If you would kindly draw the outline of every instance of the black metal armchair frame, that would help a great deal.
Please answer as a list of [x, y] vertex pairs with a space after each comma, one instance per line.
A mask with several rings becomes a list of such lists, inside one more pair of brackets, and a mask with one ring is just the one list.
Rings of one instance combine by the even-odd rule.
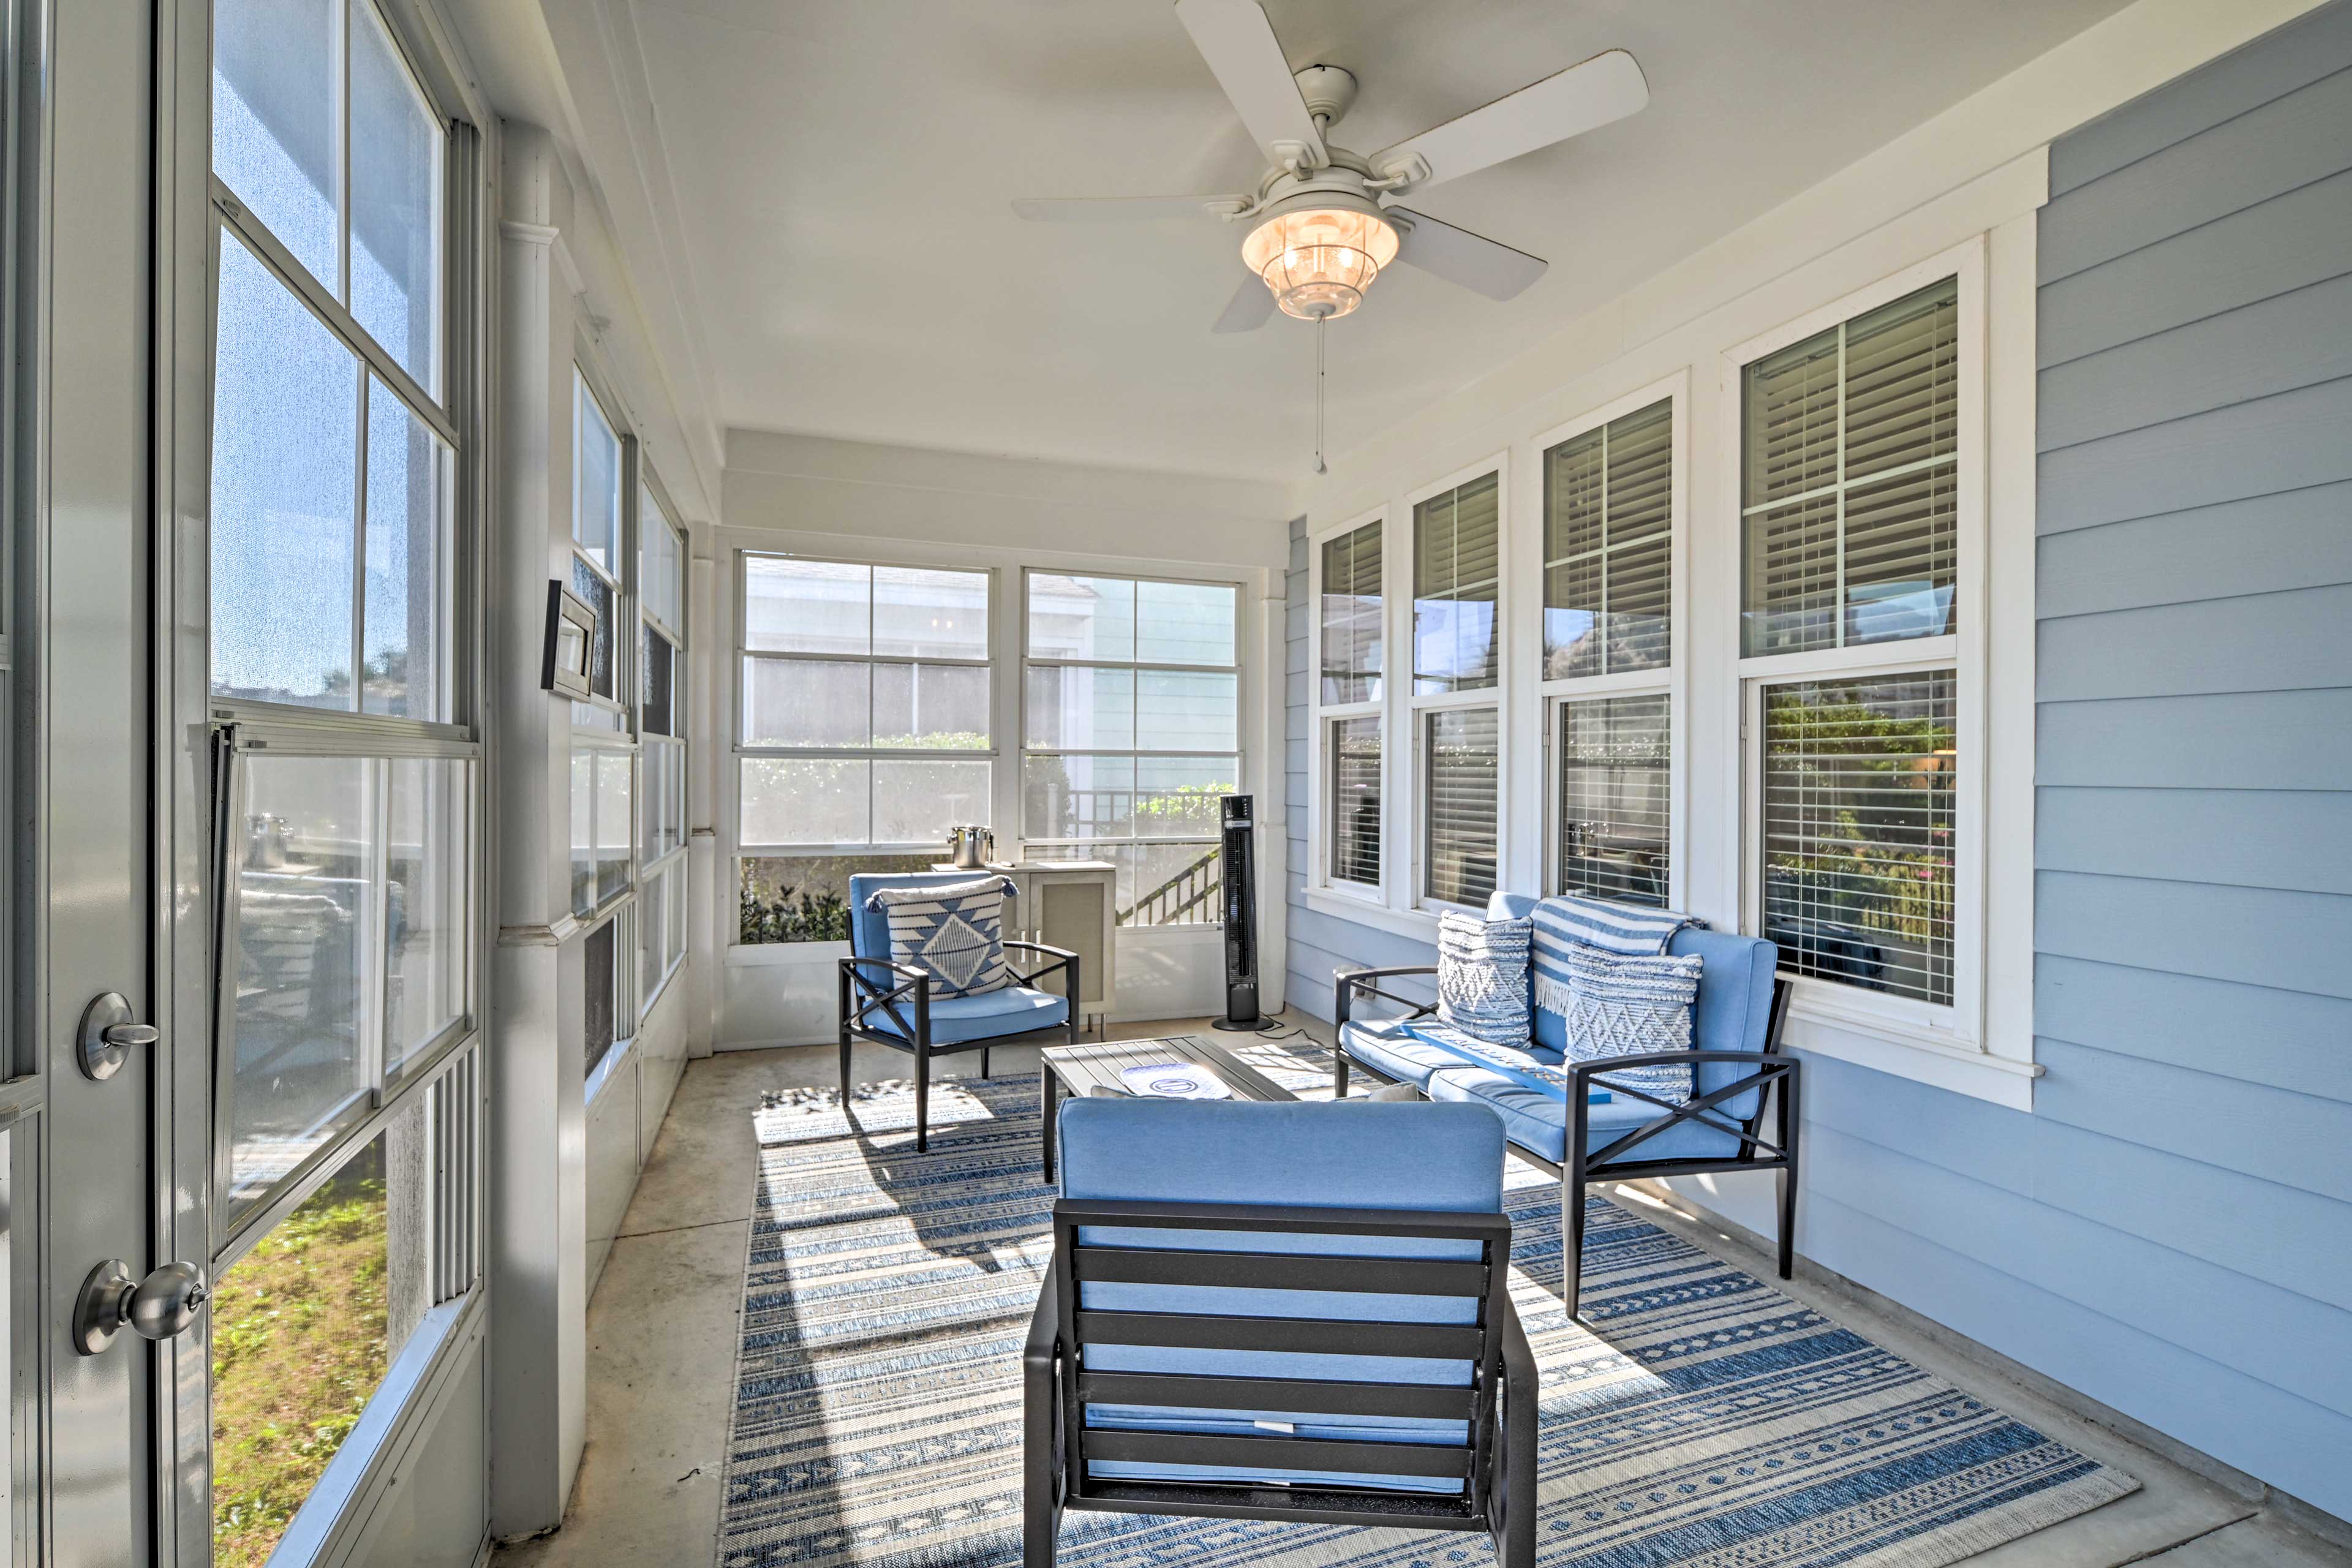
[[[1051, 1568], [1060, 1517], [1066, 1509], [1487, 1532], [1505, 1568], [1533, 1568], [1536, 1540], [1538, 1369], [1508, 1296], [1510, 1224], [1505, 1214], [1063, 1200], [1053, 1208], [1054, 1250], [1024, 1353], [1024, 1531], [1025, 1568]], [[1478, 1300], [1477, 1321], [1461, 1325], [1104, 1310], [1083, 1308], [1079, 1289], [1089, 1281], [1464, 1297]], [[1468, 1360], [1473, 1379], [1464, 1386], [1103, 1371], [1085, 1364], [1088, 1343]], [[1096, 1403], [1465, 1420], [1469, 1438], [1460, 1447], [1264, 1436], [1222, 1436], [1115, 1430], [1087, 1426], [1085, 1410]], [[1480, 1243], [1475, 1261], [1080, 1246], [1079, 1226], [1436, 1237]], [[1092, 1477], [1090, 1460], [1461, 1479], [1458, 1496], [1341, 1487], [1123, 1481]]]
[[[1763, 1049], [1759, 1052], [1696, 1050], [1623, 1056], [1570, 1065], [1571, 1083], [1561, 1164], [1514, 1144], [1518, 1156], [1560, 1178], [1564, 1246], [1563, 1300], [1571, 1316], [1580, 1315], [1581, 1252], [1585, 1224], [1583, 1192], [1587, 1183], [1769, 1170], [1778, 1172], [1778, 1271], [1783, 1280], [1791, 1277], [1801, 1122], [1801, 1061], [1782, 1050], [1782, 1036], [1792, 987], [1787, 978], [1775, 976]], [[1409, 975], [1435, 975], [1434, 965], [1344, 972], [1336, 976], [1334, 1097], [1346, 1096], [1351, 1065], [1382, 1083], [1395, 1081], [1368, 1063], [1351, 1060], [1343, 1041], [1356, 994], [1373, 995], [1412, 1009], [1406, 1018], [1427, 1016], [1435, 1007], [1381, 990], [1370, 981]], [[1601, 1075], [1632, 1068], [1726, 1062], [1754, 1067], [1754, 1072], [1679, 1104]], [[1716, 1158], [1625, 1158], [1628, 1152], [1684, 1123], [1697, 1123], [1738, 1139], [1738, 1153]], [[1588, 1154], [1591, 1087], [1660, 1108], [1663, 1113]], [[1737, 1121], [1718, 1108], [1754, 1089], [1759, 1094], [1752, 1113]], [[1775, 1118], [1771, 1139], [1761, 1135], [1768, 1110]]]
[[[982, 1078], [989, 1078], [991, 1047], [1051, 1029], [1066, 1027], [1069, 1044], [1080, 1039], [1080, 957], [1075, 952], [1034, 942], [1005, 941], [1006, 952], [1028, 952], [1050, 960], [1026, 974], [1013, 973], [1012, 984], [1032, 987], [1057, 973], [1064, 976], [1063, 994], [1070, 999], [1065, 1023], [974, 1040], [940, 1044], [930, 1040], [930, 974], [918, 966], [881, 957], [852, 955], [838, 960], [838, 1037], [841, 1094], [845, 1114], [852, 1092], [852, 1057], [855, 1041], [863, 1039], [910, 1053], [914, 1057], [917, 1111], [917, 1151], [928, 1150], [928, 1101], [931, 1058], [977, 1049], [982, 1053]], [[868, 972], [880, 971], [898, 983], [889, 986]], [[897, 1026], [895, 1033], [875, 1022], [877, 1013]]]

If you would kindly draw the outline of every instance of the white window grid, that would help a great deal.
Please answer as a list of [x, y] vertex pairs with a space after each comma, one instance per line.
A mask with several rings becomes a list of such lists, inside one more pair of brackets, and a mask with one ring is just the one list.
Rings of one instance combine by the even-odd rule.
[[[1457, 909], [1483, 914], [1484, 910], [1435, 898], [1427, 891], [1433, 868], [1431, 859], [1429, 715], [1440, 711], [1487, 708], [1497, 711], [1496, 854], [1498, 889], [1507, 876], [1504, 850], [1511, 803], [1508, 735], [1500, 717], [1508, 710], [1508, 689], [1515, 680], [1507, 639], [1514, 595], [1510, 574], [1511, 489], [1507, 452], [1468, 466], [1403, 497], [1404, 540], [1391, 581], [1401, 578], [1405, 587], [1390, 625], [1403, 630], [1388, 659], [1391, 676], [1384, 688], [1403, 712], [1412, 791], [1410, 862], [1407, 895], [1412, 907], [1433, 914]], [[1492, 685], [1444, 693], [1419, 693], [1413, 572], [1419, 551], [1417, 509], [1424, 502], [1492, 474], [1496, 481], [1497, 573], [1494, 615], [1497, 649], [1496, 679]]]
[[[1307, 543], [1308, 707], [1310, 715], [1309, 758], [1310, 886], [1376, 903], [1384, 900], [1389, 882], [1387, 871], [1393, 751], [1385, 715], [1395, 687], [1397, 653], [1394, 581], [1399, 553], [1385, 506], [1309, 537]], [[1360, 700], [1327, 703], [1324, 693], [1324, 546], [1369, 529], [1378, 529], [1382, 551], [1380, 621], [1382, 650], [1378, 695]], [[1371, 719], [1378, 724], [1381, 753], [1378, 778], [1381, 825], [1379, 862], [1371, 883], [1339, 877], [1332, 867], [1335, 733], [1341, 721]]]

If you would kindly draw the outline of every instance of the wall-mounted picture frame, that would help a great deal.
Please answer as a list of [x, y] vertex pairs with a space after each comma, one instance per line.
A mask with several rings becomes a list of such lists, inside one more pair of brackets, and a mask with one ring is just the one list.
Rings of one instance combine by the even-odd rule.
[[559, 580], [550, 579], [542, 665], [542, 689], [566, 699], [583, 700], [592, 696], [590, 675], [594, 617], [592, 608]]

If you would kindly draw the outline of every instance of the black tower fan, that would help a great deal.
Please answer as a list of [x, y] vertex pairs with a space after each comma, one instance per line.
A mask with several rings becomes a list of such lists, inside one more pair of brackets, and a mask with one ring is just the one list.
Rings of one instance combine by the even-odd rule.
[[1212, 1021], [1214, 1027], [1224, 1030], [1261, 1031], [1277, 1027], [1276, 1021], [1260, 1016], [1252, 795], [1235, 795], [1221, 798], [1223, 873], [1222, 881], [1227, 1011], [1225, 1017]]

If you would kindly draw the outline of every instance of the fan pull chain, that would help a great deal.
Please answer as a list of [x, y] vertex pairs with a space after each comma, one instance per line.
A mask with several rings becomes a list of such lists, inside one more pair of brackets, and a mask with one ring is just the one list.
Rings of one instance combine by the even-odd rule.
[[1324, 456], [1325, 436], [1325, 330], [1328, 317], [1317, 316], [1315, 325], [1316, 349], [1316, 450], [1315, 473], [1318, 475], [1328, 474]]

